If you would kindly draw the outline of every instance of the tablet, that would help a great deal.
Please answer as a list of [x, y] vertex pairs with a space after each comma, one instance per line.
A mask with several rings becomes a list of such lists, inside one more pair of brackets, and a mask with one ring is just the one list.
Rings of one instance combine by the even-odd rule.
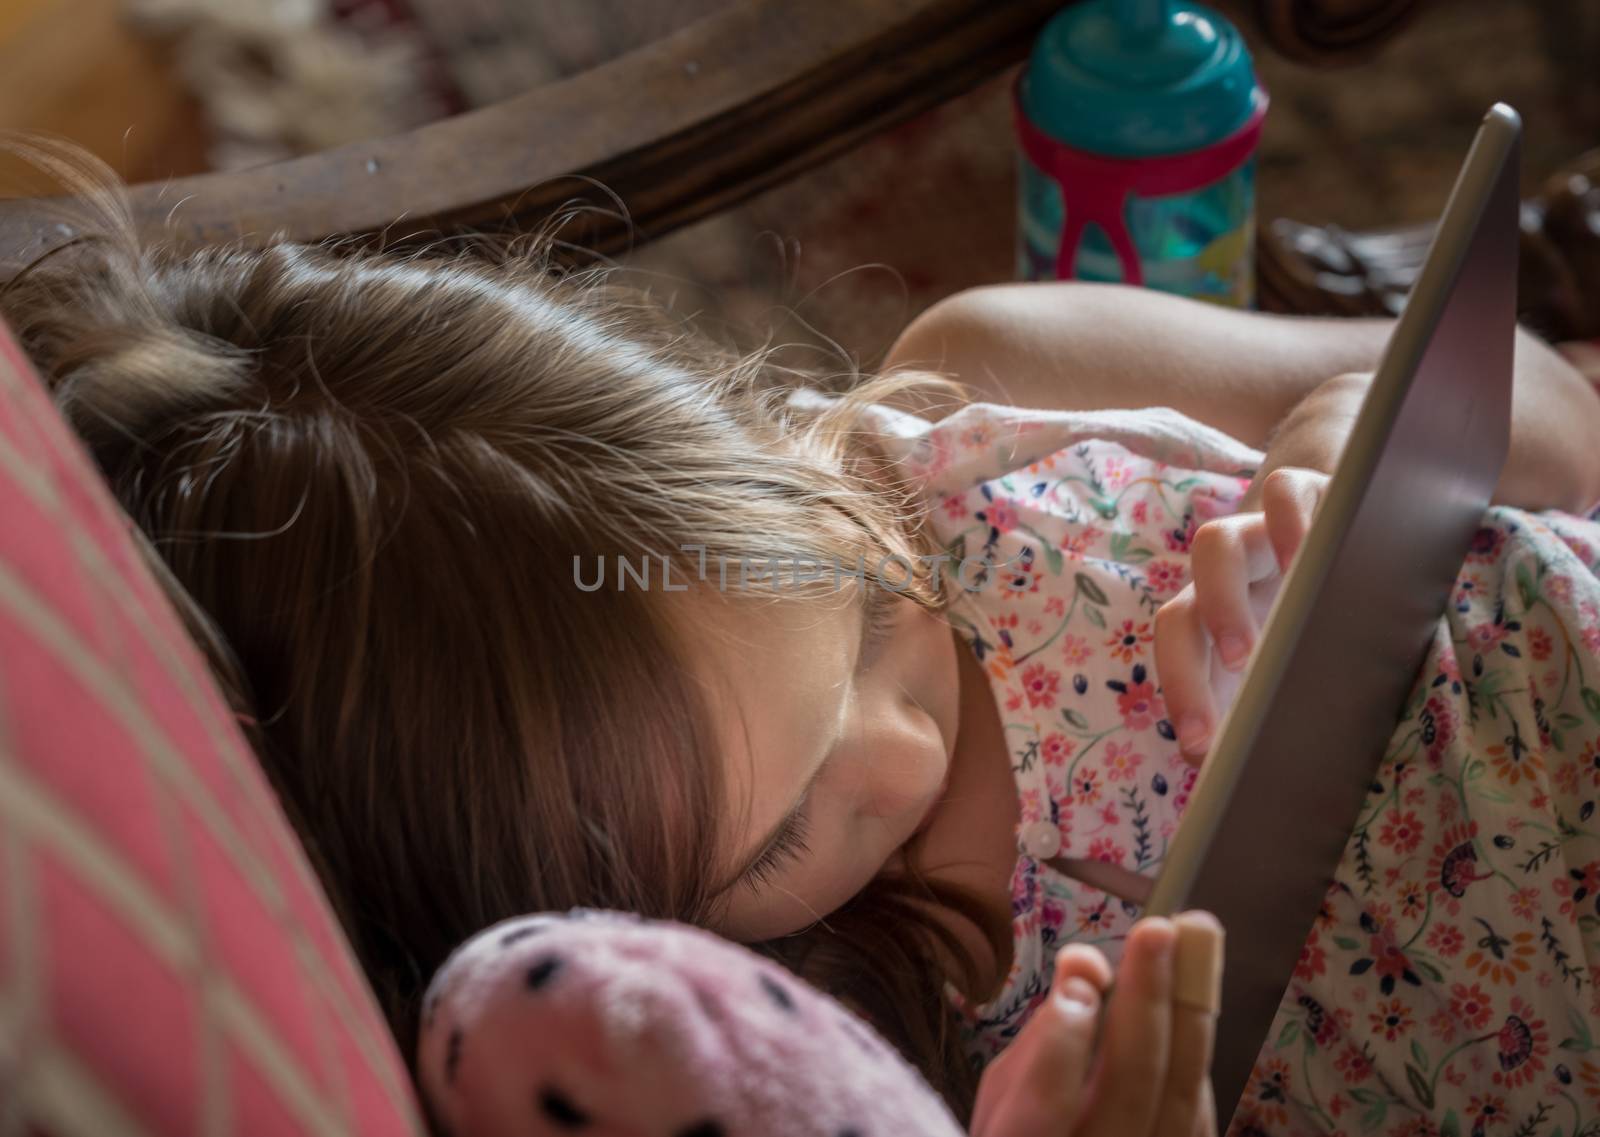
[[1220, 917], [1229, 937], [1213, 1081], [1223, 1131], [1250, 1075], [1446, 604], [1509, 452], [1518, 255], [1520, 119], [1499, 103], [1487, 113], [1454, 187], [1416, 284], [1394, 331], [1307, 537], [1282, 580], [1251, 661], [1221, 724], [1144, 908], [1151, 915], [1205, 908]]

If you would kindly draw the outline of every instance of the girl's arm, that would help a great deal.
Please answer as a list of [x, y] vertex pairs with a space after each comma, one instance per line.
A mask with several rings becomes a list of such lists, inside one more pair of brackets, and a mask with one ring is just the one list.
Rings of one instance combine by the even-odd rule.
[[[1600, 502], [1600, 395], [1574, 370], [1575, 384], [1554, 369], [1528, 368], [1520, 340], [1513, 398], [1511, 450], [1491, 502], [1534, 510], [1557, 509], [1578, 513]], [[1319, 385], [1275, 426], [1266, 449], [1266, 458], [1241, 506], [1247, 510], [1260, 509], [1263, 481], [1275, 468], [1296, 467], [1331, 474], [1355, 421], [1374, 376], [1360, 373], [1337, 376]]]
[[[919, 367], [940, 371], [966, 384], [981, 399], [1049, 409], [1168, 406], [1257, 448], [1284, 443], [1280, 463], [1330, 469], [1360, 396], [1357, 378], [1329, 379], [1375, 370], [1394, 321], [1270, 316], [1223, 308], [1146, 289], [1072, 282], [990, 286], [957, 294], [935, 305], [912, 322], [890, 351], [884, 368]], [[1512, 454], [1496, 500], [1532, 508], [1582, 509], [1600, 499], [1600, 396], [1550, 347], [1519, 329], [1516, 348]], [[912, 407], [936, 415], [938, 407]]]

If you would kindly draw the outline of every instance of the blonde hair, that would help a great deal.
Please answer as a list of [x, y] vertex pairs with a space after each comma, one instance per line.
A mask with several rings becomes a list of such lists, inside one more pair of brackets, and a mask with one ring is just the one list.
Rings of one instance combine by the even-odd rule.
[[[778, 548], [830, 562], [917, 552], [909, 501], [857, 443], [863, 407], [924, 379], [900, 374], [864, 380], [822, 410], [800, 411], [785, 397], [806, 375], [711, 343], [605, 271], [560, 272], [541, 239], [407, 253], [281, 243], [174, 254], [142, 245], [114, 176], [83, 154], [14, 137], [7, 144], [73, 189], [88, 237], [18, 273], [0, 296], [4, 314], [152, 548], [306, 843], [406, 1053], [412, 1053], [419, 997], [431, 973], [465, 937], [511, 914], [590, 905], [702, 924], [714, 899], [703, 869], [721, 854], [722, 771], [700, 692], [685, 677], [682, 646], [648, 591], [604, 589], [573, 600], [573, 561], [653, 551], [691, 575], [697, 546], [732, 559]], [[1007, 935], [972, 897], [935, 882], [883, 877], [807, 932], [757, 947], [864, 1012], [965, 1118], [975, 1085], [935, 959], [938, 946], [962, 962], [969, 990], [977, 968], [956, 938], [928, 915], [930, 902], [962, 910], [999, 945]], [[940, 601], [920, 575], [909, 592], [929, 608]]]

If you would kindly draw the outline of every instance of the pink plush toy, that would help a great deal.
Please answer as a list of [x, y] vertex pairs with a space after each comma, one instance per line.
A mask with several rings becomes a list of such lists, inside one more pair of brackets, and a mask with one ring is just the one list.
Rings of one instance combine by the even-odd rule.
[[962, 1130], [941, 1100], [905, 1060], [854, 1014], [769, 960], [703, 930], [616, 913], [582, 910], [512, 919], [480, 933], [453, 954], [428, 988], [417, 1066], [425, 1100], [440, 1130], [454, 1137], [523, 1137], [576, 1133], [597, 1137], [958, 1137]]

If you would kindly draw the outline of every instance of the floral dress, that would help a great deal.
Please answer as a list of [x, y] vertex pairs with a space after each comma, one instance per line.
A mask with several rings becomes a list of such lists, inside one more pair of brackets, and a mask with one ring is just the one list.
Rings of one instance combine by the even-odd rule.
[[[1233, 1122], [1232, 1134], [1502, 1134], [1508, 1137], [1600, 1135], [1600, 787], [1600, 523], [1568, 515], [1493, 508], [1486, 514]], [[933, 529], [950, 555], [990, 565], [954, 584], [951, 616], [986, 669], [1000, 708], [1021, 805], [1012, 894], [1015, 961], [998, 997], [969, 1007], [951, 986], [945, 992], [962, 1013], [970, 1053], [979, 1064], [1003, 1050], [1046, 994], [1054, 949], [1073, 940], [1098, 945], [1114, 962], [1137, 909], [1052, 868], [1054, 858], [1099, 858], [1151, 875], [1158, 871], [1196, 775], [1180, 757], [1151, 660], [1155, 611], [1189, 580], [1188, 546], [1198, 525], [1235, 510], [1262, 455], [1171, 410], [1062, 414], [973, 404], [937, 424], [885, 411], [879, 424], [903, 471], [923, 486]]]

